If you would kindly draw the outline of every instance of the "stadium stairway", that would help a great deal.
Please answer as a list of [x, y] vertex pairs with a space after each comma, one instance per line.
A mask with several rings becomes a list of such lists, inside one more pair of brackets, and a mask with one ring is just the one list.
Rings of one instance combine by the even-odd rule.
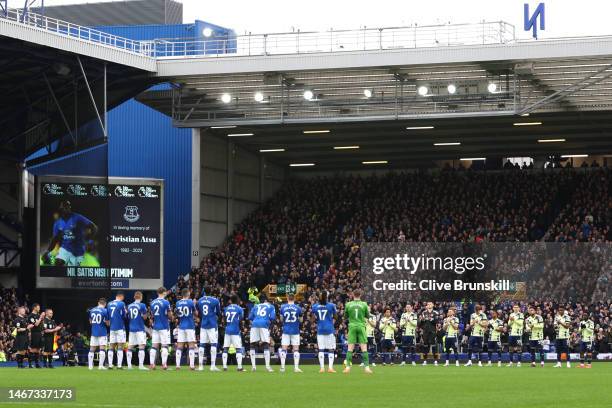
[[571, 202], [572, 197], [578, 186], [578, 181], [575, 173], [574, 172], [566, 183], [562, 183], [546, 214], [545, 226], [544, 233], [540, 239], [544, 240], [547, 236], [547, 233], [550, 228], [555, 222], [561, 213]]

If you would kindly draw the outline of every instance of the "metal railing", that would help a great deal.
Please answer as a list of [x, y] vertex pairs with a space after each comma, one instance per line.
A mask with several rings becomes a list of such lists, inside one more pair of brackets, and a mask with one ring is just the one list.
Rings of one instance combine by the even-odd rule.
[[236, 56], [294, 54], [333, 52], [434, 47], [447, 47], [469, 45], [504, 44], [516, 41], [514, 25], [501, 21], [472, 24], [452, 24], [421, 26], [377, 28], [365, 28], [357, 30], [331, 30], [323, 32], [302, 32], [254, 34], [235, 36], [213, 37], [203, 40], [185, 41], [163, 40], [143, 41], [133, 40], [65, 21], [14, 8], [7, 10], [6, 14], [0, 14], [0, 18], [4, 18], [51, 32], [95, 43], [154, 58], [175, 58], [231, 55]]
[[129, 52], [148, 56], [152, 56], [153, 52], [150, 48], [150, 43], [130, 39], [102, 32], [88, 27], [82, 26], [65, 21], [37, 14], [29, 11], [24, 13], [23, 9], [8, 8], [5, 15], [5, 13], [0, 14], [0, 18], [4, 18], [9, 20], [36, 27], [54, 33], [116, 48]]
[[178, 41], [156, 40], [150, 42], [153, 56], [161, 58], [215, 56], [227, 55], [240, 56], [270, 55], [379, 50], [433, 47], [446, 47], [472, 45], [505, 44], [516, 41], [514, 25], [502, 21], [473, 24], [452, 24], [424, 26], [376, 28], [365, 28], [358, 30], [333, 30], [322, 32], [303, 32], [255, 34], [214, 38], [196, 41]]

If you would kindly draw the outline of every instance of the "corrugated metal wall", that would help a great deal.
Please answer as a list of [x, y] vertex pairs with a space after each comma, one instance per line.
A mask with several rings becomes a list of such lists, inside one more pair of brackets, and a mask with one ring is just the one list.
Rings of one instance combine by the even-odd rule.
[[[135, 40], [173, 39], [182, 40], [212, 40], [217, 37], [222, 38], [229, 36], [235, 35], [233, 30], [200, 20], [196, 20], [192, 24], [142, 25], [137, 26], [131, 25], [95, 26], [91, 28], [111, 34]], [[213, 30], [213, 37], [205, 38], [203, 34], [205, 28], [209, 28]]]
[[[225, 28], [203, 21], [197, 20], [192, 24], [161, 25], [125, 26], [96, 26], [95, 29], [111, 34], [136, 40], [152, 40], [161, 39], [176, 42], [175, 46], [167, 49], [172, 49], [185, 55], [194, 55], [204, 53], [235, 53], [237, 45], [234, 32]], [[213, 35], [208, 38], [204, 37], [204, 29], [206, 28], [213, 30]], [[165, 50], [163, 45], [157, 51], [157, 56], [165, 56]]]
[[114, 35], [135, 40], [173, 39], [182, 40], [194, 40], [198, 35], [195, 24], [174, 24], [172, 25], [154, 25], [132, 26], [128, 25], [110, 26], [97, 26], [92, 28]]
[[159, 178], [164, 180], [164, 283], [169, 286], [175, 284], [179, 275], [188, 273], [190, 269], [191, 231], [191, 130], [172, 127], [171, 119], [136, 101], [131, 100], [109, 112], [109, 176]]
[[73, 23], [85, 26], [99, 25], [174, 24], [182, 23], [183, 17], [183, 4], [172, 0], [133, 0], [131, 1], [121, 1], [63, 5], [45, 7], [44, 11], [39, 8], [33, 8], [34, 13], [43, 13], [48, 16]]
[[88, 149], [54, 160], [49, 161], [39, 165], [29, 167], [28, 171], [35, 175], [72, 175], [91, 176], [106, 177], [108, 173], [107, 159], [108, 149], [107, 145], [100, 145], [95, 147]]

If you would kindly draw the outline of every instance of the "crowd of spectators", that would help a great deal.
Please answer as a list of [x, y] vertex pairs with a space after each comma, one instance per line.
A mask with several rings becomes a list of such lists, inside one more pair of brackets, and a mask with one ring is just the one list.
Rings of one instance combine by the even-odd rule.
[[558, 242], [608, 242], [612, 241], [612, 179], [611, 172], [605, 168], [596, 170], [573, 172], [573, 177], [571, 181], [571, 195], [557, 217], [555, 221], [546, 233], [546, 240]]
[[542, 238], [559, 211], [558, 197], [575, 173], [529, 172], [464, 173], [442, 172], [437, 174], [419, 173], [391, 174], [385, 176], [322, 178], [290, 181], [268, 202], [241, 223], [233, 235], [203, 260], [200, 268], [190, 273], [189, 284], [198, 293], [204, 282], [215, 285], [220, 293], [238, 292], [243, 298], [249, 286], [261, 287], [270, 282], [281, 283], [290, 282], [305, 283], [312, 287], [325, 287], [331, 290], [346, 290], [358, 285], [359, 251], [361, 242], [423, 241], [436, 242], [477, 242], [485, 240], [495, 242], [534, 241]]
[[[382, 176], [348, 176], [291, 180], [268, 202], [244, 220], [226, 241], [202, 260], [201, 266], [179, 281], [178, 288], [190, 286], [197, 295], [206, 283], [211, 285], [224, 302], [235, 291], [246, 301], [248, 287], [262, 288], [269, 283], [303, 283], [309, 285], [303, 302], [306, 312], [302, 334], [305, 344], [315, 347], [316, 322], [309, 310], [321, 289], [328, 291], [341, 312], [351, 290], [360, 286], [360, 247], [365, 242], [526, 242], [540, 241], [561, 242], [612, 242], [612, 200], [609, 193], [611, 178], [609, 169], [564, 169], [537, 171], [525, 167], [529, 171], [465, 172], [445, 171], [434, 173], [392, 173]], [[599, 337], [610, 339], [608, 282], [610, 271], [609, 256], [601, 255], [568, 260], [561, 277], [557, 263], [541, 266], [532, 286], [533, 294], [547, 293], [547, 314], [552, 310], [551, 301], [563, 299], [577, 314], [582, 304], [601, 305], [607, 317], [599, 322]], [[373, 304], [373, 311], [391, 305], [398, 315], [404, 304]], [[272, 328], [273, 339], [280, 339], [280, 322]], [[563, 286], [558, 283], [561, 278], [568, 280]], [[345, 329], [340, 320], [339, 334]], [[584, 283], [578, 289], [572, 282]], [[572, 276], [566, 274], [569, 269], [577, 274]]]
[[[206, 284], [212, 287], [212, 295], [219, 296], [223, 305], [234, 292], [238, 294], [246, 307], [250, 307], [248, 289], [254, 287], [261, 290], [268, 284], [307, 284], [301, 303], [306, 311], [302, 326], [302, 338], [306, 348], [314, 348], [316, 343], [316, 321], [309, 311], [322, 289], [327, 291], [341, 313], [351, 291], [361, 286], [360, 271], [361, 266], [360, 249], [364, 242], [506, 243], [511, 242], [587, 242], [599, 244], [612, 242], [612, 201], [610, 190], [612, 180], [609, 170], [600, 168], [578, 169], [535, 170], [527, 168], [523, 170], [483, 171], [456, 171], [391, 173], [380, 176], [346, 176], [291, 179], [267, 202], [241, 222], [232, 235], [203, 259], [200, 266], [178, 280], [174, 293], [185, 287], [190, 287], [194, 296], [199, 296]], [[598, 248], [605, 252], [596, 257], [581, 257], [565, 261], [574, 272], [573, 276], [560, 275], [555, 265], [542, 265], [531, 283], [536, 293], [547, 293], [549, 297], [539, 299], [546, 319], [550, 322], [555, 302], [563, 301], [577, 318], [585, 308], [597, 315], [598, 335], [602, 350], [610, 343], [610, 299], [608, 282], [611, 276], [609, 245]], [[0, 348], [10, 348], [9, 323], [16, 305], [15, 292], [3, 291], [1, 296], [13, 299], [0, 305]], [[371, 306], [375, 314], [390, 306], [398, 319], [405, 304], [379, 302]], [[84, 339], [64, 328], [60, 342], [73, 347]], [[487, 306], [507, 314], [508, 304], [500, 301]], [[277, 343], [280, 338], [280, 320], [272, 328], [272, 337]], [[339, 318], [338, 331], [340, 339], [345, 331], [344, 322]], [[444, 314], [449, 304], [435, 305]], [[587, 285], [572, 287], [574, 282], [592, 282]], [[417, 312], [423, 304], [414, 302]], [[458, 305], [469, 310], [472, 305]], [[554, 336], [549, 327], [547, 333]]]
[[4, 288], [0, 285], [0, 353], [3, 353], [7, 359], [13, 344], [12, 330], [12, 322], [14, 318], [17, 305], [17, 298], [16, 289]]

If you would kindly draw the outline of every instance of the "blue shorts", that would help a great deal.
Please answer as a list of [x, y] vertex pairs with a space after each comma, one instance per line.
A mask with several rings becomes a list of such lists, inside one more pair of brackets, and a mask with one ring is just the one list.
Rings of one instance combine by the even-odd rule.
[[522, 346], [522, 336], [509, 336], [509, 345], [512, 346], [517, 347]]
[[392, 339], [383, 339], [381, 343], [383, 350], [393, 350], [394, 347]]
[[592, 352], [592, 342], [581, 342], [581, 352]]
[[500, 350], [501, 349], [501, 345], [499, 341], [488, 341], [487, 344], [487, 348], [489, 352], [496, 352]]
[[530, 348], [533, 349], [541, 349], [542, 345], [541, 340], [530, 340], [529, 343]]
[[458, 352], [458, 350], [456, 346], [457, 342], [457, 338], [455, 337], [446, 337], [445, 340], [445, 349], [448, 350], [452, 349], [456, 352]]
[[402, 346], [404, 347], [413, 346], [415, 345], [414, 336], [402, 336]]
[[566, 339], [556, 339], [555, 344], [555, 345], [557, 352], [563, 351], [567, 352], [568, 350], [568, 340]]
[[478, 351], [482, 350], [483, 344], [483, 337], [479, 336], [470, 336], [469, 341], [469, 346], [470, 350], [478, 350]]

